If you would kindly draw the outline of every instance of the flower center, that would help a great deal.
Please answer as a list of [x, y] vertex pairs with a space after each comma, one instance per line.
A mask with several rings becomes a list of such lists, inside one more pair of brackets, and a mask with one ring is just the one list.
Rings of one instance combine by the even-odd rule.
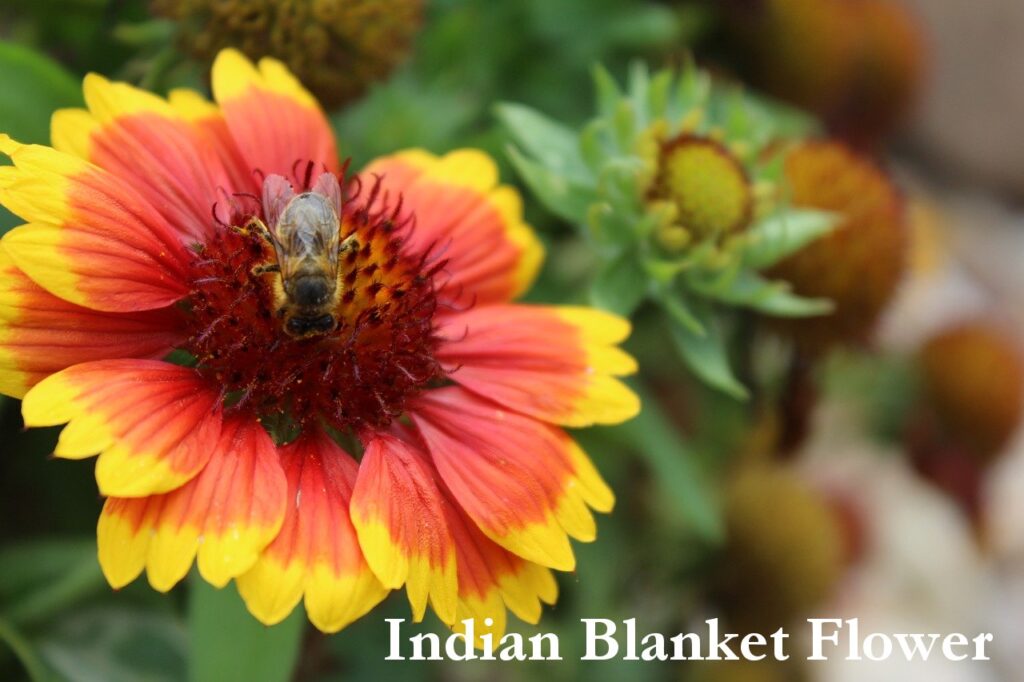
[[411, 255], [404, 250], [401, 235], [407, 226], [399, 223], [398, 210], [380, 206], [379, 181], [364, 194], [357, 179], [349, 184], [340, 219], [340, 239], [346, 246], [338, 255], [337, 294], [321, 312], [333, 323], [304, 336], [288, 330], [287, 302], [282, 274], [273, 270], [278, 261], [274, 246], [262, 230], [244, 227], [254, 218], [265, 220], [267, 209], [251, 196], [232, 200], [230, 226], [221, 226], [210, 241], [198, 248], [192, 267], [191, 290], [185, 307], [191, 334], [184, 349], [196, 359], [199, 371], [222, 386], [226, 404], [249, 409], [269, 420], [285, 420], [299, 428], [320, 418], [338, 430], [385, 427], [403, 411], [407, 397], [444, 375], [433, 354], [437, 344], [433, 320], [437, 304], [433, 277], [445, 264], [427, 255]]
[[684, 134], [663, 144], [660, 152], [658, 176], [652, 189], [653, 198], [671, 201], [676, 209], [679, 226], [695, 239], [702, 240], [742, 229], [751, 215], [752, 190], [742, 165], [728, 149], [713, 139]]

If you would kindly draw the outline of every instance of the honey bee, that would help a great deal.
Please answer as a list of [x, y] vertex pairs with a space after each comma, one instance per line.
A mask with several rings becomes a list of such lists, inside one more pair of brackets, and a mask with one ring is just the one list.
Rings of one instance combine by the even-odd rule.
[[294, 337], [302, 338], [329, 333], [338, 326], [334, 312], [340, 295], [338, 283], [340, 253], [357, 246], [353, 235], [341, 241], [342, 193], [337, 179], [332, 173], [322, 173], [309, 191], [296, 194], [291, 184], [283, 176], [271, 175], [265, 179], [263, 187], [263, 203], [268, 225], [254, 218], [249, 227], [258, 231], [273, 245], [277, 262], [254, 267], [253, 274], [279, 273], [277, 292], [278, 304], [277, 315], [282, 321], [285, 332]]

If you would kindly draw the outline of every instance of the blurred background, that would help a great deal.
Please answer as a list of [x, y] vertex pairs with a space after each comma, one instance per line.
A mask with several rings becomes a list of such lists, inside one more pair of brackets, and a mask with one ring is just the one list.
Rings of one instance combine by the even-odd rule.
[[[815, 136], [834, 138], [898, 189], [899, 225], [851, 217], [843, 235], [811, 254], [816, 270], [780, 275], [815, 294], [818, 277], [844, 315], [843, 295], [862, 296], [881, 277], [878, 262], [896, 262], [898, 284], [877, 291], [854, 336], [804, 348], [799, 331], [779, 330], [747, 311], [730, 316], [739, 330], [730, 352], [754, 390], [744, 401], [705, 387], [677, 357], [651, 309], [638, 307], [630, 350], [640, 359], [644, 412], [632, 423], [577, 434], [619, 497], [615, 513], [600, 520], [598, 542], [578, 546], [578, 572], [559, 576], [562, 597], [536, 628], [513, 621], [512, 630], [559, 632], [567, 660], [557, 663], [385, 663], [385, 617], [409, 617], [402, 593], [336, 636], [321, 636], [299, 613], [271, 629], [248, 617], [233, 587], [218, 592], [194, 579], [161, 596], [140, 581], [115, 594], [104, 583], [95, 558], [95, 526], [101, 505], [89, 463], [52, 459], [56, 430], [23, 431], [18, 402], [0, 396], [0, 678], [110, 682], [196, 680], [672, 680], [776, 682], [1024, 681], [1024, 445], [1019, 428], [1024, 402], [1024, 209], [1024, 5], [1018, 0], [663, 0], [6, 0], [0, 4], [0, 129], [23, 141], [46, 143], [52, 110], [81, 104], [80, 78], [92, 70], [160, 92], [180, 85], [205, 90], [209, 60], [224, 45], [283, 59], [325, 103], [345, 154], [359, 167], [376, 155], [415, 145], [439, 152], [463, 146], [484, 147], [500, 161], [505, 182], [517, 182], [494, 106], [502, 101], [526, 104], [574, 128], [595, 113], [591, 71], [598, 62], [620, 79], [638, 58], [657, 69], [695, 62], [719, 79], [810, 114]], [[995, 633], [991, 663], [805, 663], [801, 654], [784, 664], [582, 663], [582, 617], [639, 618], [642, 631], [699, 631], [705, 618], [722, 617], [733, 632], [770, 632], [810, 617], [860, 617], [862, 631]], [[596, 258], [570, 224], [552, 216], [524, 190], [529, 218], [550, 249], [534, 300], [581, 301]], [[906, 235], [895, 253], [878, 231]], [[0, 230], [17, 224], [4, 213]]]

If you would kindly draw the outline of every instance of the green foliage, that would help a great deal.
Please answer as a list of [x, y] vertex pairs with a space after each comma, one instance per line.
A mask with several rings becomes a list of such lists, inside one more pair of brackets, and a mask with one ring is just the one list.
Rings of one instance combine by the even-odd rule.
[[74, 682], [180, 682], [185, 676], [187, 649], [187, 636], [180, 622], [170, 615], [139, 609], [99, 607], [71, 613], [51, 630], [40, 642], [40, 652], [53, 673], [52, 679]]
[[658, 502], [672, 510], [671, 519], [684, 530], [709, 543], [716, 543], [722, 541], [724, 530], [721, 510], [708, 474], [702, 467], [692, 448], [673, 425], [670, 416], [659, 406], [653, 396], [639, 389], [645, 408], [638, 417], [626, 423], [608, 430], [613, 438], [619, 439], [638, 454], [651, 470], [657, 488]]
[[303, 630], [306, 620], [304, 610], [300, 607], [281, 623], [270, 627], [262, 625], [249, 614], [233, 585], [217, 590], [195, 575], [190, 583], [188, 622], [189, 626], [190, 654], [188, 661], [188, 682], [249, 682], [253, 680], [264, 682], [285, 682], [290, 679], [297, 660]]
[[427, 3], [426, 31], [421, 32], [413, 58], [392, 80], [377, 85], [365, 100], [337, 114], [334, 119], [345, 152], [361, 162], [405, 146], [420, 146], [439, 153], [464, 145], [481, 147], [500, 157], [503, 145], [490, 114], [494, 101], [506, 100], [524, 102], [574, 122], [587, 116], [586, 99], [576, 88], [585, 81], [591, 65], [598, 61], [624, 63], [632, 55], [659, 55], [678, 47], [686, 33], [697, 28], [691, 20], [656, 2], [624, 0], [437, 0]]
[[[639, 62], [633, 64], [625, 89], [601, 66], [594, 70], [597, 115], [576, 132], [532, 109], [513, 104], [501, 104], [495, 111], [510, 137], [509, 158], [526, 185], [550, 212], [578, 228], [603, 263], [592, 280], [590, 300], [607, 309], [628, 316], [648, 297], [665, 309], [676, 348], [697, 377], [732, 396], [741, 399], [748, 393], [734, 375], [727, 357], [728, 336], [716, 330], [729, 326], [716, 318], [742, 308], [770, 316], [797, 317], [827, 314], [832, 308], [828, 301], [804, 299], [794, 294], [786, 283], [770, 281], [757, 274], [830, 231], [834, 221], [829, 214], [790, 208], [781, 197], [779, 154], [771, 154], [772, 145], [796, 135], [808, 135], [814, 127], [804, 116], [757, 98], [733, 86], [721, 85], [690, 64], [676, 74], [666, 70], [653, 74]], [[650, 198], [651, 183], [658, 169], [660, 145], [684, 133], [720, 142], [743, 165], [753, 196], [767, 195], [771, 200], [754, 203], [752, 222], [737, 234], [698, 237], [677, 227], [675, 208]], [[663, 235], [672, 228], [684, 234], [677, 246], [669, 246]]]
[[[49, 125], [50, 113], [58, 108], [81, 104], [80, 86], [66, 70], [55, 62], [31, 49], [15, 43], [0, 41], [0, 92], [9, 93], [0, 99], [0, 130], [21, 142], [32, 143], [46, 143], [49, 139]], [[0, 207], [0, 235], [19, 224], [19, 219]], [[7, 163], [5, 158], [0, 163]]]

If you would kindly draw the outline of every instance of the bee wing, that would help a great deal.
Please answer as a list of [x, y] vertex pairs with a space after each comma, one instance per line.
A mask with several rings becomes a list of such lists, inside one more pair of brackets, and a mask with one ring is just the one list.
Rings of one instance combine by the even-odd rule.
[[278, 259], [284, 280], [299, 272], [321, 272], [333, 279], [337, 278], [340, 240], [339, 236], [340, 224], [329, 199], [312, 192], [300, 195], [288, 205], [281, 216], [274, 234]]
[[339, 218], [342, 216], [342, 193], [338, 179], [333, 173], [325, 172], [319, 176], [311, 189], [311, 191], [321, 195], [329, 200]]
[[294, 189], [289, 181], [280, 175], [270, 175], [265, 178], [263, 185], [263, 206], [267, 224], [273, 235], [274, 234], [279, 220], [289, 202], [295, 195]]
[[340, 244], [340, 220], [332, 215], [329, 219], [325, 216], [318, 226], [318, 235], [323, 241], [322, 257], [324, 267], [330, 277], [336, 280], [338, 273], [339, 252]]

